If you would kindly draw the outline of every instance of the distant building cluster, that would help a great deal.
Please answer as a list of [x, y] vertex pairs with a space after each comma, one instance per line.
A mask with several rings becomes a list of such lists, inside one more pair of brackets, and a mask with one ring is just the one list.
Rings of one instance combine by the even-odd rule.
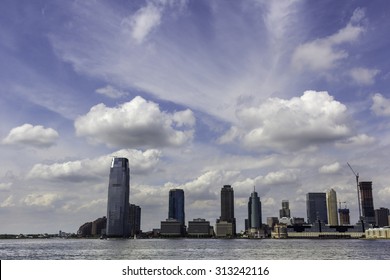
[[[351, 225], [349, 209], [337, 200], [336, 190], [331, 189], [326, 192], [311, 192], [306, 194], [306, 201], [307, 221], [300, 217], [292, 217], [288, 200], [282, 200], [279, 217], [268, 217], [263, 225], [261, 200], [254, 188], [248, 199], [248, 214], [245, 220], [245, 231], [241, 233], [241, 237], [254, 238], [272, 237], [276, 238], [295, 237], [321, 237], [326, 238], [335, 237], [339, 238], [360, 237], [369, 229], [376, 227], [389, 227], [390, 217], [389, 209], [382, 207], [374, 210], [372, 191], [372, 182], [358, 182], [359, 207], [361, 208], [361, 216], [357, 225]], [[128, 159], [114, 157], [111, 163], [108, 190], [107, 216], [84, 224], [78, 229], [78, 235], [83, 237], [94, 236], [119, 237], [123, 238], [134, 237], [142, 235], [141, 228], [141, 207], [130, 203], [130, 173]], [[185, 195], [183, 189], [170, 189], [168, 196], [168, 216], [166, 220], [160, 222], [160, 229], [153, 229], [150, 236], [157, 237], [182, 237], [207, 238], [211, 237], [224, 238], [233, 238], [237, 236], [237, 229], [234, 208], [234, 191], [231, 185], [225, 185], [221, 188], [220, 197], [220, 205], [221, 213], [215, 224], [215, 228], [205, 218], [198, 218], [188, 221], [188, 227], [186, 226], [185, 213]], [[379, 235], [387, 236], [387, 231], [379, 231]], [[377, 234], [370, 230], [369, 234], [372, 238]]]

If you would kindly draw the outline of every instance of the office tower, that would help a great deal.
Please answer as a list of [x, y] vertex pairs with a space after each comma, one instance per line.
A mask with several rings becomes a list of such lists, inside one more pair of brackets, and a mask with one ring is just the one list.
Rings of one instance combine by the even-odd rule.
[[130, 235], [129, 216], [129, 168], [129, 163], [127, 158], [113, 158], [112, 161], [110, 170], [108, 191], [107, 218], [106, 235], [109, 237], [127, 237]]
[[338, 210], [340, 219], [340, 225], [350, 225], [350, 217], [349, 213], [350, 213], [349, 209], [345, 208], [346, 209], [340, 209]]
[[168, 218], [171, 219], [175, 219], [181, 223], [181, 225], [185, 226], [185, 209], [184, 211], [185, 204], [184, 191], [181, 189], [171, 189], [169, 192], [169, 209]]
[[229, 185], [224, 185], [221, 191], [221, 215], [217, 222], [216, 226], [217, 236], [223, 236], [221, 235], [230, 236], [236, 236], [236, 221], [234, 215], [234, 193], [233, 188]]
[[327, 214], [326, 197], [326, 193], [307, 193], [306, 197], [307, 211], [307, 215], [308, 223], [314, 224], [315, 222], [320, 221], [325, 223], [326, 224], [328, 223]]
[[384, 208], [382, 207], [379, 209], [375, 209], [375, 221], [376, 226], [380, 227], [389, 226], [389, 222], [388, 219], [390, 212], [388, 208]]
[[372, 190], [372, 182], [359, 182], [360, 197], [363, 220], [367, 223], [374, 224], [375, 222], [375, 214], [373, 201]]
[[289, 207], [289, 201], [287, 200], [282, 200], [282, 209], [279, 210], [279, 218], [281, 218], [285, 217], [290, 218], [291, 216], [291, 215]]
[[326, 194], [326, 202], [327, 208], [328, 224], [331, 225], [338, 225], [338, 220], [337, 201], [337, 197], [336, 193], [334, 189], [330, 189]]
[[141, 231], [141, 210], [140, 206], [134, 205], [135, 204], [130, 204], [129, 214], [130, 230], [130, 235], [133, 236], [138, 235]]
[[258, 193], [254, 190], [249, 198], [248, 205], [248, 230], [251, 231], [255, 232], [259, 230], [262, 226], [262, 219], [261, 204], [259, 196], [258, 198]]

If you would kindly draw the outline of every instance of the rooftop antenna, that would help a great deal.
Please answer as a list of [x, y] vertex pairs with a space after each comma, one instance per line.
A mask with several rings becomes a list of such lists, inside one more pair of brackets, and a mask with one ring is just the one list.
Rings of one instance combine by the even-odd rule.
[[359, 214], [359, 218], [361, 222], [363, 230], [364, 232], [364, 226], [362, 217], [361, 212], [360, 198], [359, 185], [359, 173], [356, 173], [348, 162], [347, 163], [348, 165], [351, 170], [355, 176], [356, 178], [357, 194], [358, 198]]

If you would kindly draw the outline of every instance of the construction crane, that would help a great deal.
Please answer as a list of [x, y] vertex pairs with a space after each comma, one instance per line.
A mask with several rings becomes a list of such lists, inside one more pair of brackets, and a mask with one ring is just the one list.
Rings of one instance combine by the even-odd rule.
[[361, 221], [363, 230], [364, 232], [363, 216], [362, 218], [361, 209], [360, 200], [359, 183], [359, 173], [356, 173], [348, 162], [347, 163], [348, 165], [351, 170], [355, 176], [356, 178], [357, 194], [358, 198], [359, 214], [359, 220]]

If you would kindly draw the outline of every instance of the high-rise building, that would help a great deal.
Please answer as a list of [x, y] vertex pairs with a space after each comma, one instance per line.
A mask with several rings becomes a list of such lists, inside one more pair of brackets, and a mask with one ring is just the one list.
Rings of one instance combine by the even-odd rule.
[[107, 213], [107, 218], [106, 235], [109, 237], [129, 237], [130, 233], [129, 212], [129, 185], [130, 181], [129, 176], [129, 163], [127, 158], [118, 158], [116, 157], [112, 159], [109, 178], [108, 194]]
[[328, 219], [328, 224], [331, 225], [338, 225], [338, 220], [337, 201], [337, 197], [336, 192], [334, 189], [330, 189], [326, 194], [327, 215]]
[[279, 210], [279, 218], [281, 218], [285, 217], [290, 218], [291, 216], [291, 215], [289, 207], [289, 201], [287, 200], [282, 200], [282, 209]]
[[[221, 190], [221, 214], [220, 219], [217, 220], [216, 230], [217, 232], [217, 236], [221, 236], [222, 228], [224, 229], [224, 234], [226, 233], [226, 235], [231, 236], [235, 236], [236, 234], [236, 221], [234, 215], [234, 193], [233, 188], [229, 185], [224, 185], [222, 189]], [[225, 233], [225, 229], [230, 229], [226, 231]], [[227, 224], [228, 225], [226, 228], [225, 224]], [[217, 231], [221, 228], [220, 232]], [[218, 224], [220, 223], [220, 227]], [[231, 225], [230, 227], [229, 225], [230, 223]]]
[[361, 206], [363, 219], [366, 223], [375, 224], [375, 214], [373, 201], [372, 188], [372, 183], [371, 181], [367, 181], [365, 182], [359, 182], [360, 198], [361, 202]]
[[248, 205], [248, 230], [254, 232], [259, 230], [262, 226], [262, 215], [261, 202], [257, 192], [254, 190], [249, 198]]
[[169, 192], [169, 209], [168, 218], [171, 219], [175, 219], [180, 222], [184, 227], [185, 223], [185, 204], [184, 191], [181, 189], [171, 189]]
[[129, 215], [130, 215], [129, 219], [130, 225], [130, 235], [133, 236], [140, 234], [141, 230], [141, 210], [140, 206], [134, 205], [135, 204], [130, 204]]
[[338, 210], [340, 219], [340, 225], [350, 225], [350, 216], [349, 212], [350, 213], [349, 209], [345, 208], [344, 209], [340, 209]]
[[390, 214], [390, 210], [388, 208], [384, 208], [382, 207], [379, 209], [375, 209], [375, 216], [376, 226], [380, 227], [389, 226], [389, 223], [388, 218]]
[[326, 198], [326, 193], [307, 193], [306, 198], [307, 211], [307, 215], [308, 223], [314, 224], [315, 222], [320, 221], [326, 224], [328, 223], [327, 213]]

